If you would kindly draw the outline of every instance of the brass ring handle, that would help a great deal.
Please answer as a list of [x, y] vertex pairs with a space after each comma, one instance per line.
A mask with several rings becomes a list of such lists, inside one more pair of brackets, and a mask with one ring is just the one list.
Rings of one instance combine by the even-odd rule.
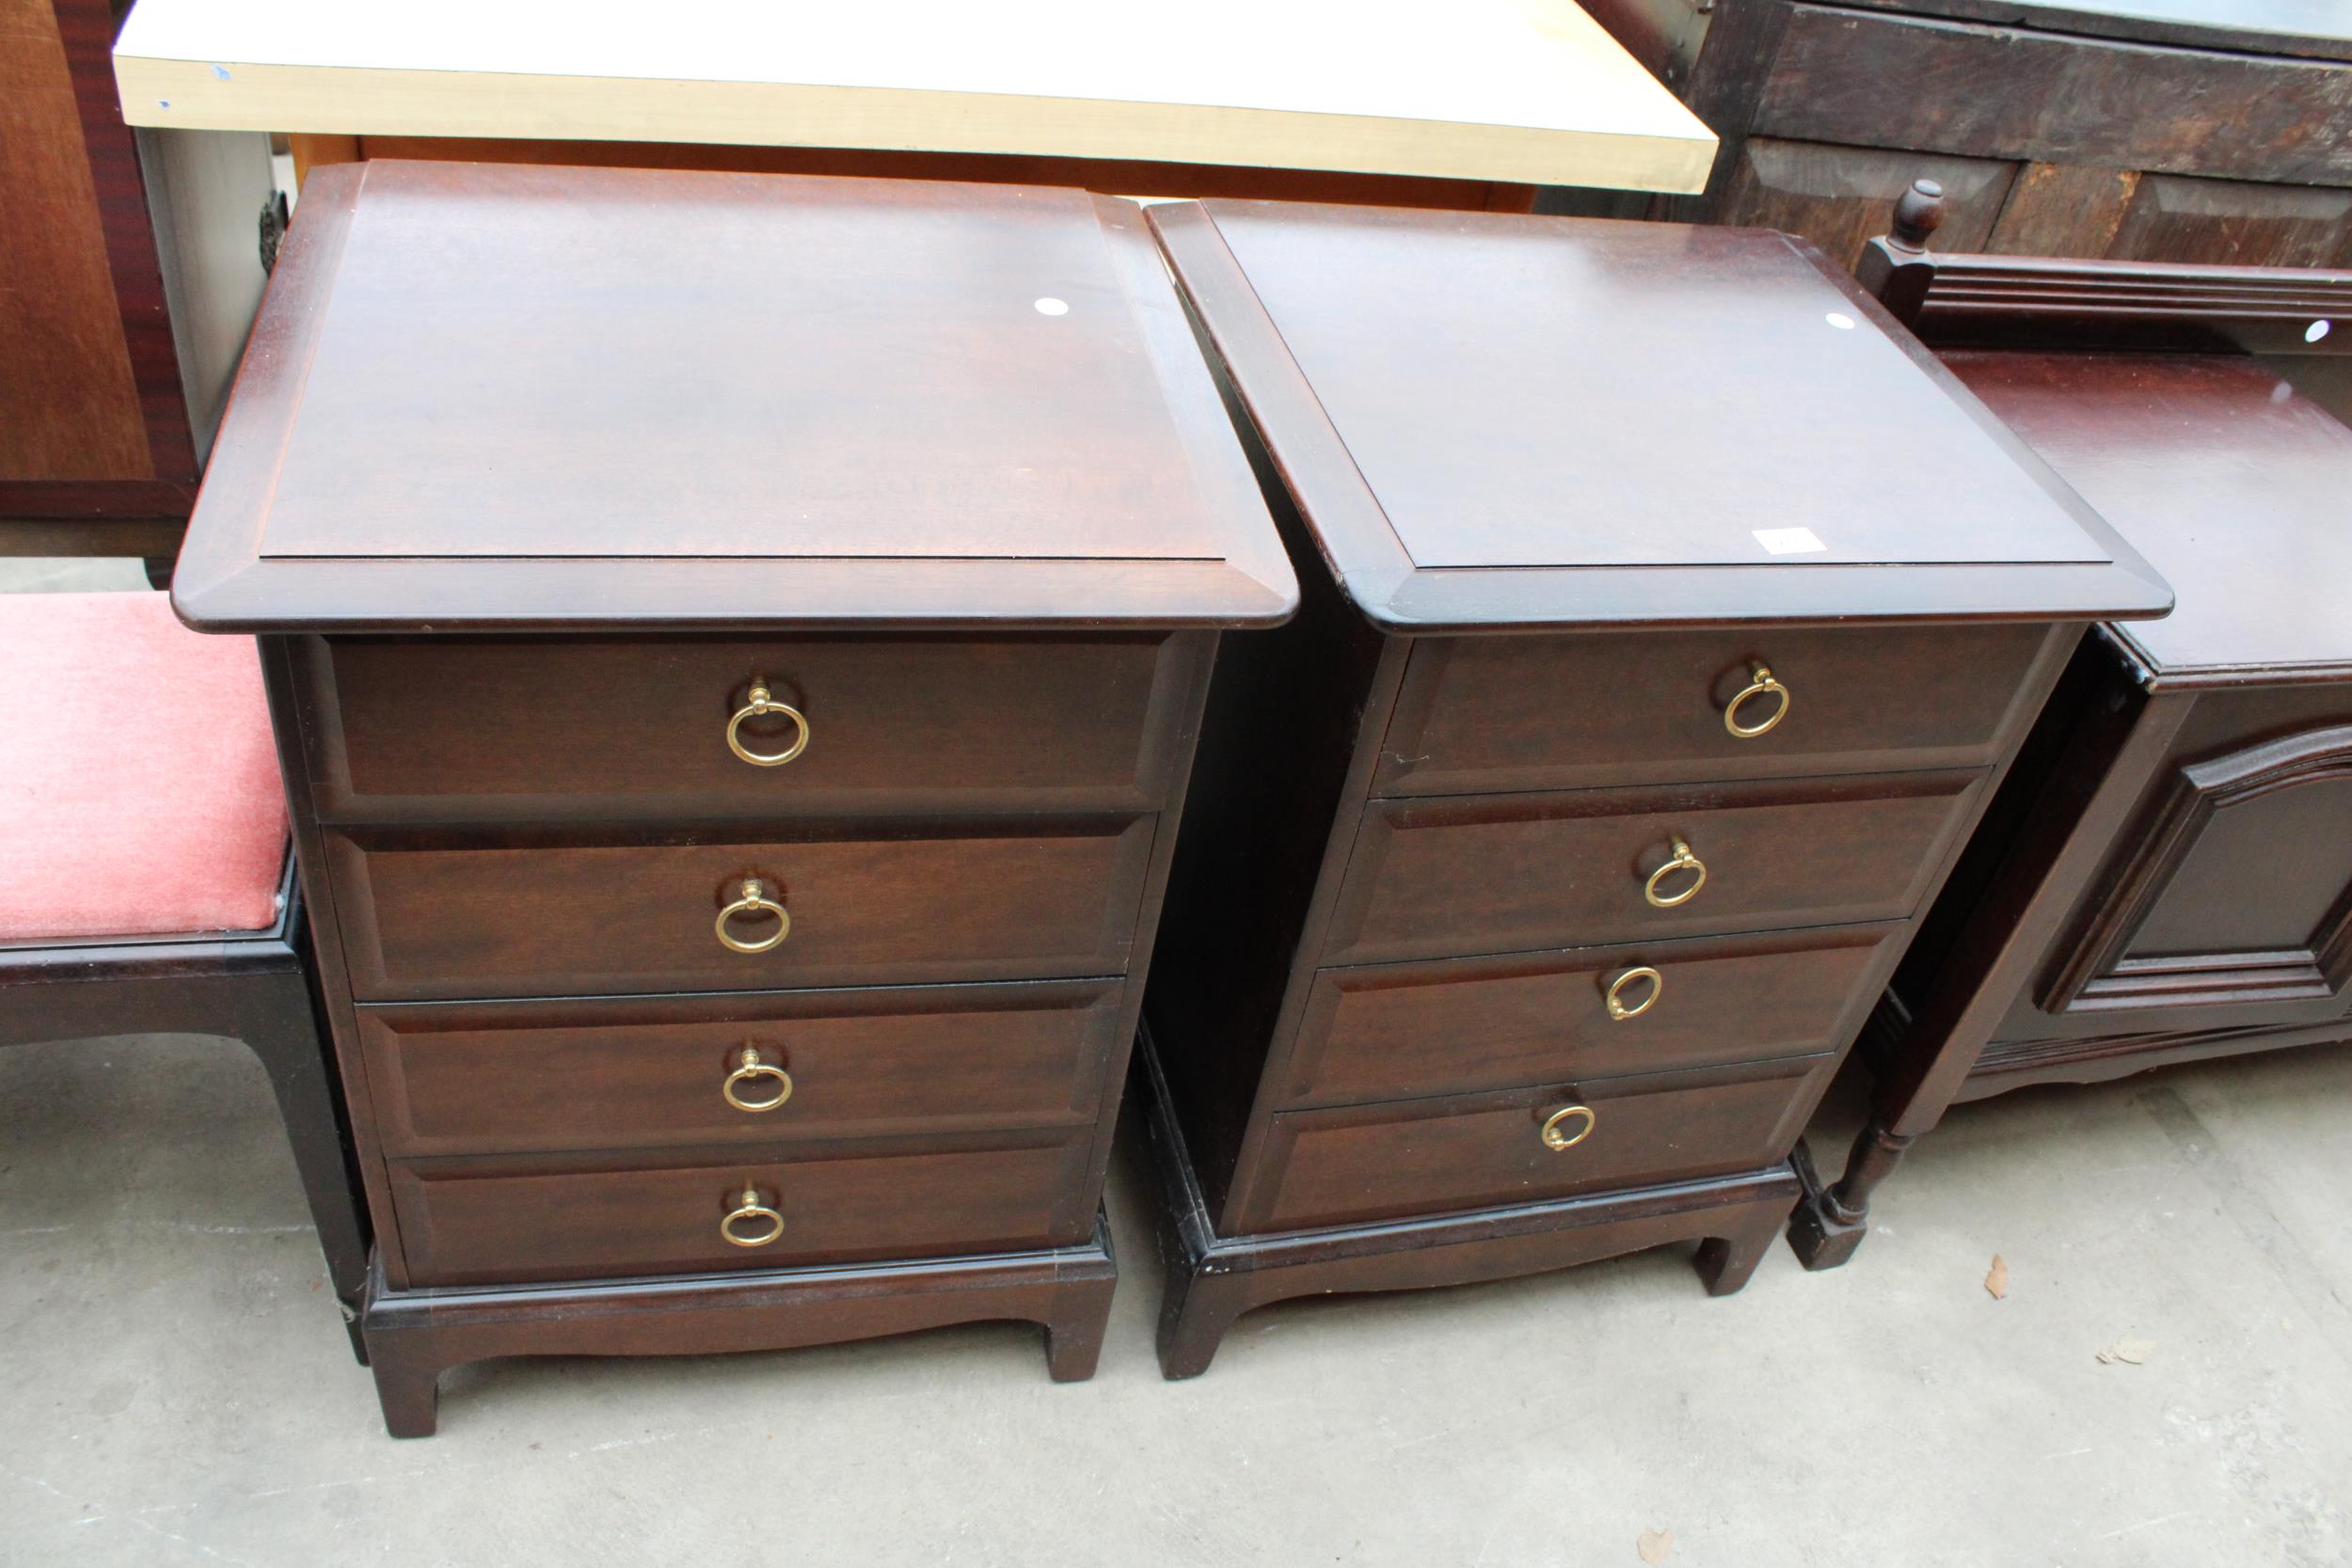
[[[1651, 1008], [1662, 993], [1662, 974], [1655, 967], [1644, 966], [1626, 970], [1611, 982], [1604, 996], [1607, 1011], [1612, 1020], [1621, 1022], [1638, 1017]], [[1638, 1004], [1629, 1006], [1623, 1002], [1621, 993], [1628, 985], [1638, 980], [1647, 980], [1650, 987]]]
[[[765, 1061], [756, 1048], [745, 1046], [741, 1051], [736, 1067], [722, 1083], [722, 1096], [730, 1106], [748, 1113], [771, 1112], [784, 1105], [793, 1093], [793, 1082], [788, 1072], [782, 1068]], [[738, 1085], [750, 1085], [762, 1078], [772, 1080], [774, 1091], [768, 1099], [745, 1100], [738, 1091]]]
[[[1547, 1148], [1555, 1151], [1562, 1151], [1573, 1148], [1590, 1135], [1597, 1122], [1596, 1112], [1583, 1104], [1571, 1104], [1553, 1113], [1544, 1123], [1541, 1130], [1541, 1140]], [[1564, 1129], [1563, 1123], [1580, 1117], [1582, 1124], [1571, 1133]]]
[[[1677, 836], [1672, 840], [1673, 856], [1649, 875], [1644, 885], [1645, 898], [1651, 905], [1661, 909], [1673, 908], [1687, 902], [1702, 889], [1708, 879], [1707, 867], [1692, 852], [1688, 843]], [[1661, 881], [1674, 872], [1686, 870], [1694, 874], [1693, 879], [1687, 888], [1670, 895], [1661, 895], [1660, 888]]]
[[[764, 883], [756, 879], [747, 879], [740, 885], [739, 899], [723, 907], [716, 918], [715, 928], [719, 941], [729, 949], [739, 953], [756, 954], [773, 949], [785, 941], [790, 929], [790, 917], [783, 905], [768, 897]], [[743, 942], [729, 931], [729, 922], [739, 914], [772, 913], [779, 924], [773, 934], [756, 942]]]
[[[754, 1248], [767, 1245], [780, 1238], [786, 1228], [784, 1217], [779, 1212], [761, 1203], [756, 1189], [747, 1186], [740, 1194], [739, 1206], [730, 1212], [720, 1223], [720, 1234], [729, 1243], [738, 1247]], [[757, 1233], [747, 1235], [737, 1230], [738, 1222], [747, 1220], [765, 1221], [765, 1227]]]
[[[1733, 697], [1724, 709], [1724, 724], [1729, 734], [1738, 738], [1754, 738], [1769, 733], [1788, 714], [1792, 699], [1788, 689], [1773, 676], [1769, 667], [1760, 662], [1751, 662], [1751, 683]], [[1779, 700], [1770, 717], [1756, 724], [1742, 724], [1738, 718], [1742, 705], [1753, 698], [1774, 696]]]
[[[758, 767], [778, 767], [791, 762], [804, 751], [810, 740], [810, 726], [804, 715], [791, 705], [775, 701], [764, 681], [756, 680], [749, 689], [747, 705], [735, 712], [726, 726], [725, 737], [728, 747], [739, 758]], [[795, 738], [790, 746], [781, 752], [769, 753], [751, 751], [743, 743], [739, 731], [746, 719], [778, 713], [790, 719], [796, 727]]]

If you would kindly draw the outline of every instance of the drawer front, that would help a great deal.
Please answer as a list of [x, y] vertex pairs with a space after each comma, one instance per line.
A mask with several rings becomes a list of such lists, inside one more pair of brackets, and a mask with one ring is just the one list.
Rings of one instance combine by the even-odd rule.
[[[1379, 1220], [1528, 1202], [1590, 1191], [1763, 1168], [1785, 1159], [1834, 1068], [1836, 1057], [1820, 1057], [1754, 1068], [1650, 1076], [1512, 1093], [1286, 1114], [1272, 1118], [1266, 1159], [1246, 1228], [1261, 1230]], [[1551, 1148], [1542, 1136], [1548, 1119], [1576, 1104], [1591, 1112], [1590, 1130], [1573, 1148]], [[1572, 1115], [1561, 1120], [1564, 1137], [1582, 1124]]]
[[[1990, 765], [2016, 721], [2021, 688], [2050, 631], [2042, 626], [1932, 626], [1430, 639], [1416, 643], [1374, 783], [1375, 795], [1440, 795], [1720, 778], [1756, 778]], [[1761, 735], [1736, 736], [1725, 724], [1725, 709], [1756, 680], [1758, 664], [1788, 692], [1787, 713]], [[1778, 694], [1763, 689], [1740, 702], [1735, 718], [1743, 728], [1759, 728], [1781, 705]]]
[[[515, 1162], [416, 1161], [390, 1165], [391, 1188], [413, 1284], [426, 1287], [732, 1270], [994, 1251], [1073, 1243], [1093, 1215], [1075, 1217], [1089, 1144], [1083, 1138], [1053, 1146], [955, 1150], [912, 1149], [812, 1157], [774, 1154], [646, 1168], [550, 1168]], [[782, 1232], [766, 1245], [732, 1245], [721, 1233], [722, 1222], [741, 1205], [746, 1189], [782, 1218]], [[771, 1222], [755, 1214], [737, 1221], [739, 1234], [756, 1238]]]
[[[1906, 918], [1922, 899], [1970, 813], [1984, 775], [1971, 771], [1731, 784], [1666, 790], [1603, 790], [1375, 802], [1365, 811], [1322, 958], [1325, 963], [1354, 963], [1537, 950], [1666, 937]], [[1679, 841], [1704, 868], [1706, 881], [1683, 902], [1661, 909], [1645, 896], [1677, 897], [1697, 879], [1692, 870], [1661, 873]]]
[[[394, 820], [412, 816], [544, 818], [551, 812], [659, 817], [724, 813], [1021, 808], [1155, 810], [1170, 784], [1170, 746], [1192, 665], [1184, 642], [1163, 638], [830, 638], [714, 640], [655, 637], [636, 640], [337, 638], [305, 644], [310, 685], [326, 722], [316, 767], [321, 808], [330, 820]], [[807, 720], [807, 745], [787, 764], [757, 766], [731, 751], [726, 733], [755, 680]], [[800, 736], [788, 717], [750, 716], [737, 731], [745, 751], [775, 756]]]
[[1327, 970], [1316, 976], [1287, 1073], [1286, 1105], [1296, 1107], [1397, 1100], [1841, 1052], [1860, 1026], [1886, 978], [1889, 940], [1905, 927], [1891, 924], [1849, 929], [1639, 944], [1501, 958], [1483, 958]]
[[[352, 988], [364, 1000], [622, 993], [1120, 974], [1125, 969], [1155, 821], [1149, 818], [960, 835], [491, 847], [375, 829], [326, 835]], [[720, 942], [714, 922], [751, 879], [791, 917], [787, 939], [764, 953], [735, 952]], [[766, 940], [777, 929], [773, 917], [757, 913], [730, 923], [739, 941]]]
[[358, 1019], [379, 1128], [390, 1154], [421, 1155], [608, 1148], [1091, 1125], [1124, 991], [1118, 981], [759, 993], [654, 1000], [360, 1006]]

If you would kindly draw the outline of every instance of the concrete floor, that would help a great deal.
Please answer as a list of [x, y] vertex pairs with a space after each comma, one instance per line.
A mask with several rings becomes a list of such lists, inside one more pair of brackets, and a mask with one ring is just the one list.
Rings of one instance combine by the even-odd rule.
[[[804, 1352], [675, 1360], [519, 1360], [462, 1370], [444, 1379], [440, 1436], [400, 1444], [382, 1436], [368, 1375], [350, 1361], [262, 1070], [229, 1042], [166, 1037], [0, 1052], [0, 1563], [255, 1565], [755, 1563], [1637, 1565], [1644, 1531], [1671, 1531], [1670, 1568], [1977, 1564], [2339, 1564], [2352, 1561], [2352, 1050], [2312, 1050], [1964, 1106], [1911, 1154], [1852, 1267], [1809, 1276], [1779, 1250], [1740, 1296], [1709, 1301], [1677, 1249], [1488, 1287], [1290, 1304], [1244, 1318], [1203, 1379], [1163, 1385], [1150, 1349], [1158, 1286], [1139, 1171], [1116, 1168], [1112, 1202], [1126, 1276], [1098, 1378], [1052, 1386], [1034, 1329], [1000, 1323]], [[1841, 1148], [1858, 1085], [1843, 1082], [1815, 1132]], [[1995, 1252], [2010, 1270], [2007, 1300], [1981, 1286]], [[2123, 1340], [2141, 1340], [2142, 1365], [2098, 1360]], [[25, 588], [95, 580], [15, 570]]]

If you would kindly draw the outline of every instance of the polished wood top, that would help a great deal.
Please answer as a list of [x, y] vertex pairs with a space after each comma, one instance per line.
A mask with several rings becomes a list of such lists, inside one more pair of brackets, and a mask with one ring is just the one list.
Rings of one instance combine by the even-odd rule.
[[1793, 241], [1763, 231], [1219, 200], [1153, 207], [1152, 224], [1267, 446], [1353, 598], [1373, 620], [1404, 628], [1899, 616], [2025, 617], [2162, 612], [2169, 594], [2152, 572], [1877, 305]]
[[379, 161], [320, 170], [304, 196], [196, 511], [175, 591], [183, 614], [205, 626], [587, 624], [642, 619], [735, 623], [1263, 623], [1287, 614], [1296, 590], [1243, 457], [1133, 205], [1065, 190], [746, 175]]
[[1964, 351], [1947, 356], [1951, 368], [2178, 587], [2179, 603], [2169, 619], [2111, 628], [2157, 685], [2206, 685], [2216, 678], [2352, 678], [2352, 432], [2263, 365], [2229, 355], [2042, 354]]
[[1690, 192], [1706, 184], [1717, 138], [1572, 0], [1357, 0], [1345, 6], [1192, 0], [1178, 12], [1086, 0], [1015, 0], [982, 7], [940, 0], [818, 7], [761, 0], [704, 0], [681, 13], [552, 0], [401, 0], [397, 6], [306, 0], [140, 0], [116, 42], [115, 64], [123, 118], [134, 125], [352, 134], [856, 148], [1151, 160]]

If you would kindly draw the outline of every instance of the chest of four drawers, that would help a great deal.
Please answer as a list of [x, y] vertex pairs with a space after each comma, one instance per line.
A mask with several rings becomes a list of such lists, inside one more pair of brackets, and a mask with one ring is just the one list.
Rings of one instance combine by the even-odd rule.
[[1799, 1191], [1790, 1148], [1996, 785], [2086, 618], [2161, 610], [2164, 586], [2049, 470], [1820, 260], [1776, 234], [1214, 201], [1153, 208], [1151, 220], [1246, 430], [1304, 593], [1298, 619], [1222, 662], [1209, 700], [1186, 844], [1177, 864], [1145, 1016], [1173, 1244], [1160, 1352], [1169, 1376], [1202, 1371], [1234, 1315], [1292, 1294], [1444, 1285], [1692, 1241], [1710, 1290], [1736, 1290], [1776, 1238]]
[[[1212, 640], [1179, 635], [1102, 639], [311, 639], [291, 647], [328, 878], [398, 1224], [392, 1266], [417, 1286], [771, 1266], [1081, 1243], [1093, 1227], [1102, 1109], [1111, 1099], [1127, 973], [1148, 944], [1146, 887]], [[792, 708], [744, 718], [755, 684]], [[751, 1196], [776, 1216], [725, 1222]], [[760, 904], [727, 915], [755, 882]]]

